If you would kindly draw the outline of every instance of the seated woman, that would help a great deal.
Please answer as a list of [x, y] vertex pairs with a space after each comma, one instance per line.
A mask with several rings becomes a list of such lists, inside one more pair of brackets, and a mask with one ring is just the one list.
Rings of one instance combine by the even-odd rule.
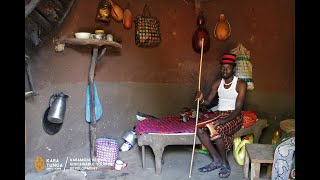
[[275, 145], [274, 160], [272, 170], [272, 180], [288, 179], [290, 180], [295, 179], [295, 137], [294, 133], [288, 135], [282, 139], [276, 144]]

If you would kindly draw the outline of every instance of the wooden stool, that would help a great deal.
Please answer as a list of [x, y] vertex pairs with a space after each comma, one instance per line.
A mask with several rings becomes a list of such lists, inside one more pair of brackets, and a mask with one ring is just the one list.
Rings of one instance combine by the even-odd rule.
[[260, 169], [261, 163], [273, 163], [273, 155], [274, 153], [272, 144], [249, 144], [249, 143], [244, 145], [246, 150], [244, 168], [244, 177], [248, 178], [249, 166], [250, 161], [251, 163], [251, 172], [250, 179], [253, 180], [258, 180], [260, 177]]

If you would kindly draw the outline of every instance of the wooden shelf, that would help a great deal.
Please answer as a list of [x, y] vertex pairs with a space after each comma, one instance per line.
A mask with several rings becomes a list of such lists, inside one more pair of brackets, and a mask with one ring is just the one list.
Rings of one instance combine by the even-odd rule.
[[[91, 118], [89, 131], [90, 135], [90, 153], [91, 163], [94, 163], [93, 158], [97, 156], [96, 149], [96, 124], [94, 92], [93, 89], [94, 89], [93, 82], [94, 84], [95, 68], [97, 63], [101, 60], [104, 55], [106, 51], [108, 46], [116, 48], [122, 48], [122, 45], [117, 42], [113, 41], [102, 40], [94, 39], [79, 39], [72, 36], [73, 37], [67, 36], [63, 36], [58, 38], [54, 38], [55, 50], [56, 52], [60, 52], [64, 50], [64, 45], [67, 44], [78, 45], [82, 45], [89, 46], [93, 48], [93, 52], [89, 69], [88, 77], [90, 89], [90, 116]], [[99, 47], [103, 47], [104, 48], [100, 48], [100, 55], [99, 52]]]
[[61, 37], [57, 39], [58, 42], [62, 44], [67, 44], [80, 45], [84, 45], [101, 46], [105, 46], [105, 45], [117, 48], [122, 48], [122, 45], [117, 42], [113, 41], [102, 40], [94, 39], [80, 39], [72, 37]]

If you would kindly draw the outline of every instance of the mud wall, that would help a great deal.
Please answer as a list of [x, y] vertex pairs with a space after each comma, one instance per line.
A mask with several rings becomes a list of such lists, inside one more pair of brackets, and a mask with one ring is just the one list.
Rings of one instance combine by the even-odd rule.
[[[107, 119], [116, 116], [120, 119], [127, 119], [133, 117], [132, 107], [141, 107], [137, 110], [147, 113], [158, 115], [164, 115], [179, 112], [181, 103], [181, 109], [185, 106], [196, 106], [193, 100], [194, 93], [198, 85], [198, 79], [200, 55], [193, 51], [191, 41], [192, 35], [196, 27], [196, 16], [193, 1], [173, 0], [150, 0], [151, 14], [159, 18], [161, 23], [162, 43], [156, 48], [140, 48], [135, 45], [134, 38], [134, 26], [128, 30], [123, 28], [122, 24], [112, 20], [109, 25], [103, 26], [94, 22], [98, 1], [77, 0], [65, 20], [55, 33], [55, 36], [71, 35], [75, 32], [82, 31], [94, 32], [95, 29], [104, 29], [107, 33], [112, 33], [115, 39], [120, 40], [123, 47], [120, 51], [109, 51], [97, 66], [95, 80], [100, 83], [122, 84], [119, 86], [111, 86], [115, 88], [127, 87], [126, 94], [120, 93], [124, 90], [116, 89], [101, 93], [113, 98], [111, 106], [116, 109], [122, 109], [122, 113], [109, 111], [114, 116], [106, 116]], [[294, 1], [287, 0], [281, 1], [273, 0], [260, 2], [252, 0], [236, 1], [215, 1], [202, 1], [201, 8], [206, 19], [206, 27], [210, 34], [210, 49], [203, 56], [201, 87], [204, 92], [208, 92], [210, 84], [217, 76], [219, 72], [219, 58], [221, 54], [235, 47], [238, 43], [242, 43], [251, 52], [251, 62], [253, 66], [253, 76], [255, 89], [248, 93], [245, 108], [257, 111], [260, 116], [266, 116], [274, 118], [281, 116], [294, 116], [295, 106], [295, 40]], [[63, 52], [59, 53], [55, 52], [52, 41], [48, 41], [45, 45], [36, 50], [32, 58], [31, 67], [35, 88], [39, 90], [61, 84], [66, 84], [72, 88], [72, 84], [87, 82], [92, 49], [88, 47], [78, 46], [67, 46]], [[231, 36], [225, 41], [219, 41], [214, 38], [214, 28], [222, 11], [224, 13], [232, 28]], [[130, 9], [134, 16], [142, 12], [144, 1], [130, 1]], [[115, 1], [124, 10], [127, 6], [128, 1], [122, 0]], [[168, 103], [164, 103], [165, 98], [169, 98]], [[81, 91], [85, 91], [85, 85]], [[145, 98], [142, 94], [148, 94]], [[149, 101], [152, 95], [152, 102]], [[167, 89], [171, 90], [163, 93]]]

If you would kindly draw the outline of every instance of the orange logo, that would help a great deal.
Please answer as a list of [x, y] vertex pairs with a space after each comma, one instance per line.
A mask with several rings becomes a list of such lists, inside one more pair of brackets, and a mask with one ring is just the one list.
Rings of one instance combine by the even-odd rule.
[[38, 172], [41, 172], [44, 168], [44, 161], [42, 157], [41, 156], [37, 156], [37, 157], [34, 163], [34, 166]]

